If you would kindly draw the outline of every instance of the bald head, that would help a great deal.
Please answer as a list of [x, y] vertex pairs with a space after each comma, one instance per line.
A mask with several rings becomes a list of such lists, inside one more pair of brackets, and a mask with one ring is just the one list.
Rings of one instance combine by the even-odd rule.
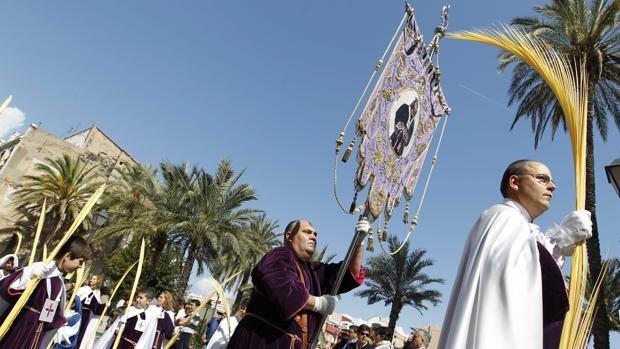
[[312, 223], [306, 220], [295, 220], [286, 225], [284, 236], [284, 245], [294, 251], [298, 258], [302, 259], [304, 261], [309, 261], [315, 251], [317, 241], [316, 240], [317, 233]]
[[533, 220], [549, 209], [553, 193], [556, 189], [556, 185], [552, 178], [551, 172], [547, 166], [540, 162], [529, 160], [519, 160], [510, 164], [504, 173], [500, 187], [503, 196], [514, 200], [523, 206], [529, 214], [531, 220]]

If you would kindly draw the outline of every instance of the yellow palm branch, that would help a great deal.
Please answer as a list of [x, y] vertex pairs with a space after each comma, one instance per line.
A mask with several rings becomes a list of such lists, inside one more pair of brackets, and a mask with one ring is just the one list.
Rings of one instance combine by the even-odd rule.
[[[46, 265], [49, 265], [54, 259], [63, 245], [67, 242], [81, 224], [102, 194], [105, 189], [105, 184], [103, 184], [90, 198], [82, 209], [69, 229], [58, 244], [48, 256], [46, 256], [45, 261]], [[13, 322], [24, 306], [34, 291], [40, 280], [39, 278], [33, 278], [9, 313], [0, 327], [0, 340], [4, 337], [13, 323]]]
[[[102, 320], [106, 314], [108, 309], [108, 305], [114, 298], [118, 290], [127, 276], [130, 272], [138, 263], [136, 260], [132, 265], [128, 267], [124, 274], [121, 277], [114, 288], [108, 300], [96, 324], [95, 329], [99, 328], [100, 324]], [[86, 348], [91, 348], [96, 335], [96, 331], [91, 334], [91, 336], [87, 340], [87, 344]], [[129, 307], [131, 303], [127, 303], [127, 307]]]
[[[134, 298], [136, 291], [141, 275], [143, 265], [145, 250], [145, 241], [143, 237], [141, 244], [140, 255], [138, 263], [137, 269], [132, 288], [128, 302], [132, 302]], [[125, 327], [125, 322], [121, 322], [118, 330], [118, 334], [115, 339], [112, 349], [116, 349], [120, 342], [121, 337]], [[130, 308], [130, 303], [128, 303], [125, 310], [125, 317], [128, 313]]]
[[3, 112], [10, 103], [12, 99], [13, 96], [11, 94], [10, 96], [6, 98], [0, 107], [0, 113]]
[[39, 242], [41, 233], [44, 225], [46, 210], [46, 198], [45, 198], [42, 206], [41, 211], [36, 230], [29, 261], [27, 265], [31, 265], [33, 264], [35, 259], [37, 246]]

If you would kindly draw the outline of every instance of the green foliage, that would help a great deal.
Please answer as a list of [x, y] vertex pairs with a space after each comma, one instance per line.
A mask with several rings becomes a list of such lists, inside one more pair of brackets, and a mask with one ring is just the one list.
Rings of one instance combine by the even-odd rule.
[[73, 159], [69, 155], [56, 159], [46, 158], [44, 162], [36, 165], [37, 174], [22, 177], [21, 182], [12, 196], [12, 204], [22, 216], [18, 224], [25, 234], [24, 241], [32, 241], [44, 199], [46, 202], [46, 216], [40, 243], [46, 243], [58, 238], [70, 225], [88, 199], [96, 189], [98, 185], [94, 175], [94, 167], [86, 167], [79, 158]]
[[[146, 278], [143, 271], [140, 287], [147, 287], [153, 290], [155, 295], [164, 290], [173, 292], [176, 288], [178, 284], [178, 278], [180, 267], [180, 260], [178, 256], [178, 251], [172, 246], [167, 246], [160, 254], [159, 258], [160, 262], [155, 269], [153, 274]], [[131, 264], [137, 261], [139, 257], [140, 243], [141, 239], [137, 238], [133, 238], [129, 244], [123, 248], [117, 249], [105, 263], [105, 274], [107, 279], [106, 286], [111, 289], [115, 286], [117, 281]], [[119, 289], [119, 295], [129, 294], [136, 272], [135, 268], [128, 275], [123, 284]]]
[[[588, 123], [595, 123], [603, 140], [607, 140], [608, 128], [608, 117], [612, 118], [620, 131], [620, 35], [618, 28], [618, 19], [620, 15], [620, 1], [607, 1], [595, 0], [591, 2], [584, 0], [552, 0], [550, 4], [534, 6], [534, 11], [541, 17], [518, 17], [512, 20], [512, 24], [520, 28], [531, 35], [543, 40], [554, 48], [573, 59], [576, 63], [583, 62], [584, 66], [576, 64], [577, 70], [587, 69], [589, 81], [589, 95], [591, 118]], [[550, 124], [552, 138], [560, 125], [566, 132], [564, 117], [556, 98], [539, 74], [527, 64], [511, 54], [504, 52], [499, 55], [499, 68], [501, 72], [509, 67], [513, 67], [511, 79], [509, 105], [518, 104], [517, 110], [512, 127], [520, 120], [529, 118], [535, 135], [535, 147]]]
[[[382, 301], [386, 306], [391, 305], [389, 327], [393, 331], [401, 311], [406, 306], [411, 306], [422, 314], [422, 310], [427, 310], [427, 302], [434, 306], [438, 304], [442, 295], [439, 291], [428, 288], [436, 283], [442, 284], [445, 280], [438, 278], [433, 278], [424, 272], [424, 269], [433, 265], [433, 259], [424, 258], [427, 250], [419, 249], [409, 251], [409, 242], [406, 242], [403, 248], [397, 253], [393, 255], [378, 255], [368, 258], [365, 270], [366, 280], [364, 284], [366, 288], [354, 294], [367, 299], [368, 304], [373, 304]], [[394, 251], [402, 244], [394, 235], [388, 241], [389, 250]]]

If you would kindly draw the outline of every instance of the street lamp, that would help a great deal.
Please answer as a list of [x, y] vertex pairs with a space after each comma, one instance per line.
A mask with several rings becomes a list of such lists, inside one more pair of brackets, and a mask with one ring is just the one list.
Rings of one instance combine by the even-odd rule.
[[615, 190], [619, 197], [620, 195], [620, 158], [614, 160], [611, 164], [605, 167], [606, 172], [608, 180], [611, 183]]
[[104, 226], [108, 221], [109, 220], [107, 211], [105, 209], [101, 209], [96, 211], [93, 215], [93, 223], [90, 231], [89, 234], [87, 242], [90, 244], [94, 234], [96, 230]]

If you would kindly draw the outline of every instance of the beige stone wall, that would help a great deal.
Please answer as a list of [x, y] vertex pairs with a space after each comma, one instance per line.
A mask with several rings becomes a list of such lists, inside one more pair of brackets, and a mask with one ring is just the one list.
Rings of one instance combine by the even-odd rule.
[[18, 217], [10, 204], [10, 196], [14, 191], [24, 175], [36, 175], [36, 163], [44, 162], [46, 158], [58, 158], [66, 154], [75, 157], [80, 157], [90, 165], [98, 166], [100, 176], [104, 178], [109, 176], [123, 164], [131, 165], [136, 164], [135, 160], [98, 129], [94, 126], [66, 139], [62, 139], [35, 126], [31, 126], [20, 138], [0, 145], [0, 230], [11, 227]]

